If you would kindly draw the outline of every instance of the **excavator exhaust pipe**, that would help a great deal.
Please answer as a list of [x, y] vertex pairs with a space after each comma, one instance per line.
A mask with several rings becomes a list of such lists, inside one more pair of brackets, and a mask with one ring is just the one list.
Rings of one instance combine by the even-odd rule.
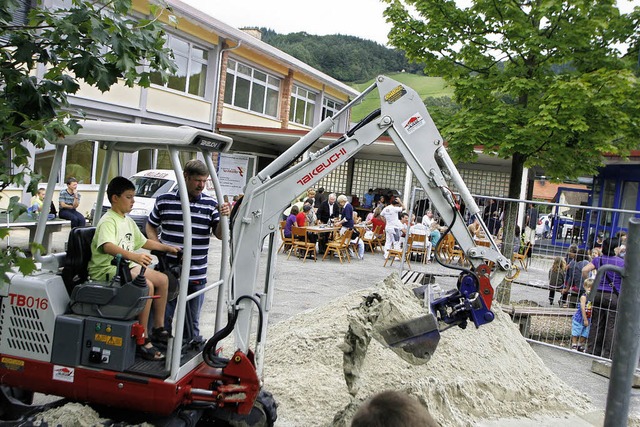
[[432, 314], [428, 314], [393, 326], [391, 326], [379, 331], [386, 343], [391, 347], [400, 348], [418, 358], [425, 359], [429, 359], [436, 349], [440, 339], [440, 334], [436, 317]]

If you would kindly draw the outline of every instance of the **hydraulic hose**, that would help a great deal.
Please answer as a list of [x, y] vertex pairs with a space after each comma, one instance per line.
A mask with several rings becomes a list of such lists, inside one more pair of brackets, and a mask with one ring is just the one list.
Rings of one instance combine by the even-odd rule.
[[260, 304], [259, 300], [255, 297], [248, 295], [242, 295], [235, 302], [232, 311], [230, 312], [227, 325], [212, 336], [206, 343], [202, 352], [203, 359], [207, 365], [217, 368], [224, 368], [230, 360], [226, 358], [217, 356], [216, 349], [218, 342], [230, 335], [234, 329], [238, 315], [238, 311], [236, 307], [241, 300], [248, 299], [255, 303], [258, 309], [258, 318], [257, 341], [259, 344], [262, 340], [263, 313]]

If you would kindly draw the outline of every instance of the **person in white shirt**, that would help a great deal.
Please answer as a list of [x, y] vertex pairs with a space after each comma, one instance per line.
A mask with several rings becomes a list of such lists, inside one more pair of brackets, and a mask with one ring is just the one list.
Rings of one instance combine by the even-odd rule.
[[403, 212], [399, 214], [401, 226], [400, 230], [401, 232], [401, 238], [404, 238], [407, 234], [408, 231], [411, 226], [408, 213], [404, 212]]
[[402, 224], [399, 218], [399, 214], [404, 210], [404, 206], [399, 198], [394, 198], [392, 204], [388, 205], [382, 210], [381, 215], [385, 218], [386, 224], [385, 230], [386, 236], [384, 251], [384, 257], [387, 258], [389, 249], [392, 248], [394, 243], [400, 241], [400, 231], [402, 227]]
[[427, 210], [425, 214], [422, 219], [422, 223], [427, 229], [431, 227], [431, 224], [434, 222], [433, 213], [431, 210]]
[[[317, 213], [316, 211], [318, 221], [322, 224], [331, 224], [333, 220], [339, 218], [340, 214], [340, 207], [336, 201], [337, 197], [335, 193], [331, 193], [327, 200], [323, 201], [318, 208]], [[328, 233], [321, 233], [318, 238], [319, 252], [324, 254], [328, 241]]]
[[410, 234], [415, 234], [424, 235], [428, 234], [428, 228], [424, 225], [420, 223], [416, 223], [410, 227]]
[[[429, 263], [431, 258], [432, 244], [429, 239], [430, 229], [425, 226], [420, 222], [410, 227], [409, 233], [413, 235], [423, 235], [427, 236], [424, 242], [424, 247], [426, 247], [426, 263]], [[418, 248], [422, 248], [423, 244], [422, 242], [413, 242], [411, 247]]]

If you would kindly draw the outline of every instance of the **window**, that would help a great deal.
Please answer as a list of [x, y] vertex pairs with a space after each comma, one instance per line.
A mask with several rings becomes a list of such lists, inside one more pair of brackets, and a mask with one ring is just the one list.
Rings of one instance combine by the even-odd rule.
[[348, 174], [349, 164], [346, 162], [340, 165], [329, 174], [317, 182], [314, 186], [316, 188], [322, 187], [326, 189], [327, 194], [333, 192], [337, 194], [344, 194], [347, 192]]
[[278, 113], [278, 104], [281, 80], [249, 66], [229, 58], [227, 66], [226, 84], [224, 98], [224, 102], [237, 107], [273, 117], [277, 117]]
[[155, 154], [154, 150], [149, 149], [139, 150], [138, 153], [137, 164], [136, 171], [141, 171], [155, 168], [153, 166], [154, 154]]
[[394, 162], [385, 160], [355, 159], [351, 187], [351, 194], [362, 196], [370, 188], [394, 189], [399, 191], [403, 191], [407, 165], [403, 162]]
[[[156, 169], [168, 169], [173, 170], [173, 168], [169, 151], [165, 150], [157, 150], [157, 162]], [[196, 154], [190, 152], [182, 151], [178, 153], [179, 160], [182, 165], [193, 158], [195, 158]]]
[[[170, 154], [167, 150], [149, 149], [139, 150], [136, 166], [136, 171], [142, 171], [152, 169], [166, 169], [173, 170]], [[178, 155], [180, 161], [183, 165], [193, 157], [196, 155], [193, 153], [179, 150]]]
[[[30, 0], [18, 0], [17, 4], [15, 8], [10, 8], [11, 14], [9, 18], [9, 25], [16, 26], [23, 26], [28, 24], [27, 16], [29, 12], [32, 8]], [[0, 41], [3, 43], [7, 43], [9, 40], [10, 31], [9, 33], [4, 32], [6, 34], [0, 37]]]
[[316, 94], [298, 86], [293, 86], [291, 97], [291, 101], [289, 121], [311, 127], [313, 124], [315, 108]]
[[[79, 184], [99, 184], [104, 164], [106, 151], [99, 148], [99, 143], [86, 141], [78, 144], [67, 147], [66, 156], [66, 160], [58, 174], [57, 180], [60, 184], [70, 177], [74, 177], [78, 180]], [[45, 149], [36, 150], [34, 158], [34, 168], [35, 172], [43, 176], [43, 181], [47, 182], [51, 173], [55, 151], [52, 145], [48, 145]], [[124, 157], [124, 153], [115, 153], [110, 163], [107, 178], [108, 181], [119, 174], [119, 169]]]
[[[114, 152], [112, 156], [111, 161], [108, 165], [107, 183], [116, 176], [120, 175], [119, 171], [120, 167], [123, 163], [124, 153]], [[94, 144], [94, 150], [97, 150], [94, 184], [101, 184], [101, 176], [104, 166], [106, 154], [106, 150], [102, 149], [99, 149], [99, 143]]]
[[[612, 208], [616, 205], [614, 204], [616, 192], [616, 180], [612, 178], [607, 178], [609, 179], [605, 179], [604, 184], [601, 205], [603, 207]], [[599, 219], [599, 225], [601, 226], [608, 227], [612, 226], [612, 220], [613, 212], [609, 211], [601, 211]]]
[[130, 178], [135, 186], [135, 196], [150, 198], [156, 198], [161, 195], [168, 192], [175, 185], [175, 180], [169, 179], [163, 179], [154, 177], [138, 176], [134, 176]]
[[[623, 183], [623, 189], [620, 208], [624, 210], [637, 210], [638, 193], [639, 183], [637, 182], [627, 181]], [[634, 217], [634, 214], [628, 213], [621, 213], [619, 222], [617, 225], [622, 228], [627, 228], [629, 224], [628, 223], [630, 218]]]
[[155, 72], [151, 74], [151, 82], [168, 88], [187, 93], [201, 97], [205, 97], [206, 80], [208, 61], [208, 50], [197, 46], [192, 43], [179, 38], [173, 35], [168, 35], [167, 45], [173, 51], [174, 59], [177, 69], [175, 73], [169, 77], [167, 83], [163, 83], [159, 72]]
[[[55, 151], [52, 148], [47, 150], [42, 150], [35, 153], [34, 160], [34, 168], [35, 172], [43, 176], [44, 181], [46, 182], [50, 175]], [[57, 181], [61, 182], [62, 180], [59, 176]]]
[[87, 141], [71, 146], [67, 146], [67, 156], [64, 180], [70, 177], [75, 177], [78, 181], [79, 184], [91, 184], [93, 157], [93, 151], [95, 143]]
[[[322, 114], [321, 121], [329, 117], [334, 117], [345, 105], [331, 99], [325, 97], [323, 101]], [[333, 132], [339, 132], [339, 123], [335, 123], [331, 130]]]
[[[504, 196], [508, 193], [510, 174], [505, 172], [485, 170], [465, 169], [460, 168], [459, 172], [471, 193], [475, 194], [479, 194], [487, 196]], [[459, 191], [452, 183], [452, 191]]]

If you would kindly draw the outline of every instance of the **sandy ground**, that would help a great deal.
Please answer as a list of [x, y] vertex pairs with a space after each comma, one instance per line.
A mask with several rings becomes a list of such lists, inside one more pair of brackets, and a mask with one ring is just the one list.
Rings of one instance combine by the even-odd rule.
[[[465, 330], [455, 327], [443, 333], [437, 350], [428, 362], [417, 360], [400, 350], [395, 351], [382, 344], [378, 330], [398, 321], [424, 315], [424, 310], [408, 288], [400, 283], [398, 275], [391, 275], [376, 288], [356, 291], [316, 309], [302, 313], [273, 327], [266, 361], [265, 386], [280, 399], [278, 426], [347, 426], [357, 406], [366, 398], [385, 389], [404, 390], [423, 403], [442, 427], [474, 425], [481, 420], [516, 419], [533, 414], [564, 418], [591, 411], [587, 397], [578, 395], [548, 369], [523, 338], [509, 318], [496, 309], [496, 321], [475, 331], [473, 326]], [[382, 299], [373, 310], [361, 304], [364, 297], [375, 291]], [[366, 350], [354, 350], [354, 339], [344, 339], [347, 331], [358, 336], [360, 345], [369, 338]], [[568, 405], [565, 398], [568, 394], [576, 396], [574, 403]], [[354, 377], [350, 388], [345, 380], [345, 369], [348, 377]]]

